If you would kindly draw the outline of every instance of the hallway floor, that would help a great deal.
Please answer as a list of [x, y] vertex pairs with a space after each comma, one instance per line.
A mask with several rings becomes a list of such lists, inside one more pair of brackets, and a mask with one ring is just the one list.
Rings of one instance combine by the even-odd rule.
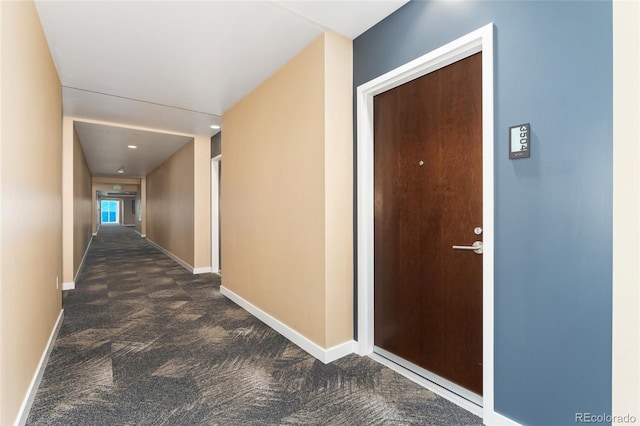
[[212, 274], [193, 275], [134, 233], [133, 229], [117, 226], [104, 226], [92, 243], [74, 291], [66, 292], [64, 298], [64, 319], [27, 421], [31, 425], [298, 425], [306, 424], [329, 425], [482, 425], [482, 420], [368, 358], [351, 355], [325, 366], [219, 293], [220, 278]]

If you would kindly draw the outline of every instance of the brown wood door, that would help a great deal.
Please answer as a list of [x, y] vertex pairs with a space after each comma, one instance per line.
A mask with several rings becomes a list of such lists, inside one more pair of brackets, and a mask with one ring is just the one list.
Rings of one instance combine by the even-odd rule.
[[374, 342], [376, 346], [482, 396], [482, 255], [469, 251], [452, 249], [453, 244], [468, 246], [482, 239], [482, 235], [476, 235], [473, 230], [482, 225], [482, 87], [481, 52], [378, 95], [374, 99], [374, 270]]

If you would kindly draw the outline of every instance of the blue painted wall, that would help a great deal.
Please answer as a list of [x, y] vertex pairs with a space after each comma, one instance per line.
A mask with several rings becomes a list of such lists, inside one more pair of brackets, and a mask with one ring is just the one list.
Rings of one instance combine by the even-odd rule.
[[[526, 425], [575, 425], [575, 412], [611, 413], [612, 255], [612, 6], [610, 2], [442, 1], [410, 3], [354, 40], [354, 82], [357, 86], [493, 21], [495, 27], [496, 246], [495, 283], [495, 410]], [[531, 159], [508, 160], [508, 127], [530, 121], [532, 130]]]

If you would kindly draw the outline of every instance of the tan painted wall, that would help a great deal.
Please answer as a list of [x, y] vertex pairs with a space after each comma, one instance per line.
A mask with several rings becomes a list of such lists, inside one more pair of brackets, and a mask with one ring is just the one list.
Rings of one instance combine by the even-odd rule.
[[352, 41], [333, 33], [325, 33], [325, 170], [325, 259], [326, 307], [326, 346], [330, 347], [353, 338], [353, 245], [351, 237], [353, 233], [353, 115], [352, 92], [353, 88], [352, 73]]
[[147, 209], [146, 204], [146, 177], [141, 179], [140, 189], [141, 201], [141, 226], [140, 224], [141, 229], [140, 231], [142, 236], [146, 237], [146, 223], [147, 225], [146, 213]]
[[56, 277], [62, 277], [60, 249], [62, 245], [61, 220], [61, 86], [42, 31], [36, 10], [32, 2], [4, 2], [0, 3], [0, 34], [1, 46], [0, 87], [1, 96], [0, 133], [0, 343], [0, 425], [13, 425], [61, 309], [61, 291], [56, 288]]
[[[223, 115], [224, 136], [221, 199], [221, 251], [224, 258], [223, 285], [256, 306], [319, 345], [327, 348], [352, 338], [352, 161], [352, 124], [351, 42], [336, 35], [322, 35], [271, 77]], [[332, 158], [342, 154], [345, 158]]]
[[629, 414], [640, 420], [640, 249], [637, 242], [640, 231], [640, 150], [638, 143], [640, 136], [640, 65], [638, 54], [640, 50], [640, 3], [627, 1], [613, 1], [614, 113], [614, 194], [613, 239], [613, 329], [612, 414], [622, 416]]
[[73, 132], [73, 240], [73, 280], [78, 273], [82, 259], [92, 237], [92, 186], [91, 175], [77, 133], [74, 127]]
[[74, 195], [74, 137], [76, 135], [72, 119], [68, 117], [63, 117], [62, 126], [62, 239], [62, 282], [66, 285], [71, 285], [74, 279]]
[[194, 239], [194, 262], [193, 266], [196, 268], [206, 268], [211, 266], [211, 186], [210, 169], [211, 145], [209, 137], [202, 137], [196, 136], [194, 140]]
[[163, 164], [146, 177], [146, 215], [147, 221], [146, 232], [147, 238], [169, 251], [190, 265], [194, 266], [194, 141], [187, 144]]

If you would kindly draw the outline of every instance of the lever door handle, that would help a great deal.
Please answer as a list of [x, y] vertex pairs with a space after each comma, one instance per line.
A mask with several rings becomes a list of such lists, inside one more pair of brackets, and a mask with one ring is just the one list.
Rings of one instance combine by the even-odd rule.
[[476, 241], [470, 246], [461, 246], [455, 245], [451, 247], [456, 250], [469, 250], [473, 251], [477, 254], [482, 254], [483, 252], [483, 242], [481, 241]]

